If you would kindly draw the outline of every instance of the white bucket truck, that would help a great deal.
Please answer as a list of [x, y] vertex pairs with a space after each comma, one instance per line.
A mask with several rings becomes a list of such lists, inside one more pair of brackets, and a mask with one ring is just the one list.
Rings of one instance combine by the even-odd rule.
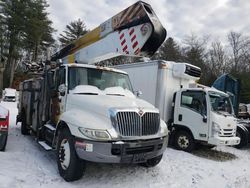
[[197, 143], [200, 143], [208, 145], [236, 145], [240, 142], [240, 138], [236, 137], [236, 120], [233, 114], [233, 109], [228, 95], [227, 94], [216, 89], [196, 84], [200, 77], [201, 73], [201, 68], [185, 63], [178, 63], [174, 62], [157, 60], [157, 61], [142, 62], [138, 63], [120, 65], [116, 66], [117, 69], [121, 69], [129, 74], [132, 84], [134, 89], [138, 89], [137, 93], [140, 94], [139, 89], [142, 93], [141, 97], [154, 105], [160, 110], [161, 118], [168, 123], [169, 128], [171, 131], [171, 138], [170, 142], [178, 149], [186, 151], [191, 151]]
[[[16, 122], [21, 122], [21, 131], [23, 135], [33, 134], [40, 145], [47, 150], [56, 150], [59, 173], [66, 181], [73, 181], [82, 177], [87, 161], [103, 163], [138, 163], [147, 167], [155, 166], [160, 162], [168, 141], [168, 131], [166, 123], [160, 119], [159, 110], [147, 102], [137, 98], [132, 92], [132, 88], [128, 76], [125, 72], [103, 67], [88, 65], [103, 60], [122, 55], [134, 56], [153, 55], [166, 38], [166, 32], [149, 4], [139, 1], [106, 21], [94, 29], [65, 47], [51, 57], [51, 61], [47, 61], [41, 76], [20, 83], [19, 111]], [[61, 58], [63, 64], [59, 63]]]

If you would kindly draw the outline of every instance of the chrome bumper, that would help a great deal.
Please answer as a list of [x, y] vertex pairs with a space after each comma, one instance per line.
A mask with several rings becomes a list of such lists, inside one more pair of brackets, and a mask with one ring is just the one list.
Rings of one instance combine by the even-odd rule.
[[158, 156], [162, 154], [165, 150], [167, 146], [168, 142], [168, 137], [159, 138], [150, 140], [141, 140], [127, 141], [105, 142], [99, 142], [87, 140], [77, 139], [75, 141], [75, 148], [79, 158], [89, 161], [103, 163], [141, 163], [147, 161], [147, 160]]

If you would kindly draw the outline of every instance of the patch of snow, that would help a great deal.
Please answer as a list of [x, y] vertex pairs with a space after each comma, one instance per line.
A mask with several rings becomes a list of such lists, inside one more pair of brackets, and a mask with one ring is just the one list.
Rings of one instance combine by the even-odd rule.
[[[70, 187], [74, 188], [87, 187], [108, 187], [129, 188], [133, 187], [140, 188], [164, 188], [168, 187], [173, 188], [185, 187], [183, 188], [215, 187], [238, 188], [245, 188], [250, 187], [250, 147], [241, 150], [231, 147], [218, 147], [208, 153], [196, 152], [192, 154], [168, 148], [165, 152], [162, 160], [159, 165], [153, 168], [146, 168], [135, 165], [104, 164], [88, 163], [85, 174], [80, 180], [69, 183], [64, 181], [58, 173], [55, 154], [51, 151], [46, 151], [30, 136], [23, 136], [20, 132], [20, 125], [15, 125], [15, 117], [17, 114], [16, 103], [11, 102], [7, 103], [0, 103], [10, 110], [10, 125], [9, 136], [6, 151], [0, 153], [0, 188], [32, 188], [36, 187], [47, 188], [66, 188]], [[225, 156], [225, 160], [221, 160], [213, 155], [218, 153], [222, 156]]]
[[110, 87], [103, 89], [105, 90], [100, 90], [98, 87], [90, 85], [77, 85], [73, 90], [69, 90], [70, 93], [75, 94], [88, 94], [105, 95], [118, 95], [125, 96], [133, 98], [135, 98], [134, 94], [129, 90], [127, 89], [125, 89], [119, 86], [115, 87]]

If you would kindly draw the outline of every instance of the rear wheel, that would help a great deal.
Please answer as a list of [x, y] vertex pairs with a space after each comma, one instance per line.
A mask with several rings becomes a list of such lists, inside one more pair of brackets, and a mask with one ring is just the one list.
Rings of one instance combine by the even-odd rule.
[[74, 147], [74, 143], [73, 138], [70, 132], [66, 129], [62, 129], [59, 133], [59, 135], [57, 147], [57, 163], [59, 171], [59, 173], [64, 179], [66, 181], [71, 182], [69, 181], [74, 181], [80, 179], [83, 175], [85, 168], [85, 161], [81, 160], [77, 155]]
[[8, 135], [6, 134], [7, 135], [2, 135], [2, 139], [0, 135], [0, 151], [5, 151], [6, 146], [7, 142]]
[[21, 133], [24, 135], [29, 135], [29, 129], [27, 127], [26, 120], [26, 116], [24, 112], [23, 111], [21, 118]]
[[159, 164], [161, 160], [163, 155], [160, 155], [154, 158], [150, 159], [149, 159], [144, 163], [140, 163], [141, 166], [148, 167], [153, 167]]
[[194, 140], [192, 136], [189, 132], [185, 131], [180, 131], [176, 133], [174, 143], [175, 143], [175, 147], [180, 150], [187, 151], [185, 152], [190, 152], [194, 149], [195, 145]]

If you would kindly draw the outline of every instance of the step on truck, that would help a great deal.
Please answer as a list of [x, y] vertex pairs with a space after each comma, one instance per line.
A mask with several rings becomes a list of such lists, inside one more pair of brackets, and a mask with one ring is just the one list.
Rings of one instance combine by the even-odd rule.
[[128, 76], [125, 72], [109, 68], [95, 66], [90, 64], [112, 57], [123, 55], [131, 55], [135, 56], [152, 55], [166, 38], [166, 31], [162, 26], [149, 4], [139, 1], [102, 24], [79, 39], [73, 42], [52, 56], [50, 61], [46, 61], [44, 71], [40, 76], [20, 83], [20, 94], [18, 108], [17, 122], [21, 122], [21, 132], [25, 135], [31, 134], [35, 136], [38, 143], [47, 150], [56, 150], [57, 162], [60, 175], [67, 181], [73, 181], [82, 177], [87, 161], [102, 163], [137, 163], [147, 167], [153, 167], [160, 162], [168, 142], [168, 129], [166, 123], [160, 119], [159, 110], [149, 103], [135, 96]]
[[233, 109], [228, 94], [215, 89], [197, 84], [195, 83], [199, 80], [201, 73], [201, 68], [185, 63], [180, 63], [168, 61], [157, 60], [155, 61], [142, 62], [131, 64], [127, 64], [115, 66], [115, 67], [128, 73], [132, 82], [133, 88], [142, 93], [141, 98], [149, 102], [154, 105], [160, 110], [161, 118], [166, 122], [171, 133], [169, 143], [174, 145], [178, 149], [184, 150], [189, 152], [193, 150], [196, 144], [204, 144], [209, 146], [220, 145], [235, 145], [239, 144], [240, 140], [236, 135], [236, 120], [233, 114]]

